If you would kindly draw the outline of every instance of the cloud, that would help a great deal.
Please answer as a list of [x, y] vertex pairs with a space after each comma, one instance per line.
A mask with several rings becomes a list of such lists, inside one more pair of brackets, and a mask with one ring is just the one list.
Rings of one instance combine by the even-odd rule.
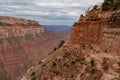
[[64, 25], [71, 25], [76, 21], [79, 19], [80, 14], [82, 14], [89, 8], [87, 7], [91, 7], [96, 4], [99, 4], [104, 1], [102, 0], [0, 0], [0, 15], [5, 16], [9, 16], [20, 17], [25, 18], [38, 20], [41, 24], [56, 24], [61, 25], [59, 24]]

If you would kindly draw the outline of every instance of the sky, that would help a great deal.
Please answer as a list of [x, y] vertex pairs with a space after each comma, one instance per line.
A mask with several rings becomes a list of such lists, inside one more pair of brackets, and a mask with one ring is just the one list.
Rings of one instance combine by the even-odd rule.
[[21, 18], [25, 18], [39, 21], [41, 23], [39, 24], [46, 25], [71, 25], [78, 20], [81, 14], [84, 14], [87, 9], [92, 7], [92, 6], [96, 4], [100, 4], [104, 1], [102, 0], [0, 0], [0, 16], [11, 16]]

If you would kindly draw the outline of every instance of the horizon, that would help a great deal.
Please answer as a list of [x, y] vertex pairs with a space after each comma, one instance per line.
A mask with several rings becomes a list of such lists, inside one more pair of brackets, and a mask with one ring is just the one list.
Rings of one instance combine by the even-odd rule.
[[72, 26], [79, 18], [81, 14], [85, 14], [85, 12], [88, 8], [92, 8], [93, 6], [97, 4], [98, 5], [102, 3], [104, 1], [102, 0], [90, 0], [92, 1], [86, 0], [83, 1], [75, 0], [76, 1], [72, 0], [69, 1], [65, 0], [58, 1], [56, 0], [50, 0], [52, 1], [46, 0], [28, 0], [30, 1], [26, 0], [27, 1], [23, 0], [18, 1], [14, 0], [3, 0], [5, 1], [0, 1], [0, 16], [9, 16], [13, 17], [20, 18], [30, 19], [38, 21], [41, 25], [63, 25]]

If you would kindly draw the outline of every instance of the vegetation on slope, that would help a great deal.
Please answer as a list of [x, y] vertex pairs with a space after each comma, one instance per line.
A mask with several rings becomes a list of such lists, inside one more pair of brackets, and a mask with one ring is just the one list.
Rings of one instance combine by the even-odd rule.
[[16, 18], [12, 17], [0, 16], [0, 26], [17, 26], [15, 25], [24, 26], [42, 26], [39, 24], [40, 23], [34, 20], [30, 20], [21, 18]]
[[104, 3], [102, 5], [102, 9], [103, 11], [114, 10], [112, 11], [120, 9], [120, 0], [104, 0]]
[[111, 22], [111, 27], [114, 28], [120, 28], [120, 12], [116, 12], [114, 13], [110, 16], [110, 17], [108, 21]]

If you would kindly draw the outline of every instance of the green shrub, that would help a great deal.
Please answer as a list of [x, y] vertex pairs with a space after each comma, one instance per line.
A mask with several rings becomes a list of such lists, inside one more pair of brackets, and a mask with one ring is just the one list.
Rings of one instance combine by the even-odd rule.
[[82, 64], [85, 60], [84, 56], [83, 58], [79, 58], [75, 60], [79, 62]]
[[58, 46], [59, 49], [65, 42], [63, 39]]
[[107, 3], [103, 3], [102, 6], [102, 11], [105, 11], [110, 10], [111, 6], [107, 6], [109, 5]]
[[47, 64], [43, 64], [42, 67], [45, 67], [46, 65]]
[[75, 26], [79, 23], [76, 22], [74, 22], [73, 26]]
[[95, 5], [93, 8], [93, 10], [96, 10], [98, 6], [99, 5]]
[[104, 51], [106, 54], [108, 52], [106, 48]]
[[80, 17], [83, 17], [83, 14], [81, 14]]
[[64, 66], [69, 67], [69, 65], [66, 61], [64, 64]]
[[85, 49], [85, 44], [83, 44], [82, 47], [82, 49]]
[[11, 24], [3, 22], [0, 22], [0, 26], [13, 26]]
[[54, 61], [52, 65], [53, 67], [57, 66], [57, 65]]
[[102, 5], [102, 11], [112, 10], [116, 10], [120, 9], [120, 0], [115, 2], [112, 0], [105, 0], [103, 4]]
[[35, 76], [35, 72], [32, 72], [30, 76]]
[[10, 37], [5, 39], [11, 44], [15, 44], [19, 42], [18, 38], [16, 37]]
[[72, 60], [71, 65], [73, 65], [77, 62], [73, 61]]
[[54, 51], [58, 50], [56, 49], [58, 48], [54, 48]]
[[90, 62], [91, 66], [94, 67], [95, 66], [95, 62], [93, 58]]
[[94, 74], [95, 73], [95, 69], [91, 69], [91, 74]]
[[111, 24], [111, 27], [114, 28], [120, 28], [120, 12], [115, 12], [117, 13], [114, 13], [110, 16], [108, 20]]

